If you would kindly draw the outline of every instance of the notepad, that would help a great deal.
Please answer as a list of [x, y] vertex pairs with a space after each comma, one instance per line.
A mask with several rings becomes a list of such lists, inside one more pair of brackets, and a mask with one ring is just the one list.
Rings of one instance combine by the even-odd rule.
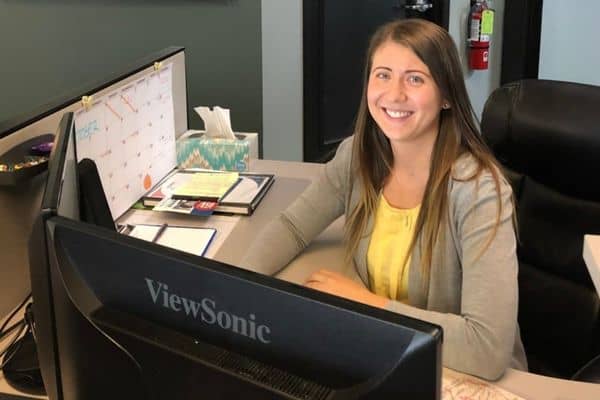
[[192, 174], [188, 180], [180, 186], [174, 189], [171, 197], [175, 199], [198, 200], [217, 201], [229, 191], [238, 180], [238, 172], [197, 172]]
[[[156, 241], [156, 243], [165, 246], [196, 255], [203, 256], [217, 231], [212, 228], [186, 227], [169, 225]], [[132, 230], [129, 232], [129, 236], [152, 242], [161, 228], [161, 225], [150, 225], [140, 224], [134, 226]]]

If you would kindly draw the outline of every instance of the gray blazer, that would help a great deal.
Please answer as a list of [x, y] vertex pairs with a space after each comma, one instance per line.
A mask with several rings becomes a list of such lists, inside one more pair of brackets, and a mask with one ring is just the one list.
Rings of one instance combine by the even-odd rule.
[[[408, 289], [409, 304], [390, 300], [387, 306], [389, 310], [440, 325], [444, 330], [443, 362], [446, 367], [491, 380], [500, 378], [508, 366], [526, 371], [527, 363], [517, 324], [518, 297], [516, 243], [512, 222], [511, 187], [504, 181], [501, 186], [502, 212], [499, 228], [493, 241], [484, 253], [480, 254], [492, 231], [496, 220], [497, 204], [495, 188], [491, 173], [484, 171], [477, 180], [460, 181], [473, 172], [477, 165], [473, 157], [468, 155], [460, 158], [453, 167], [453, 179], [449, 183], [449, 222], [442, 231], [440, 241], [435, 245], [429, 281], [423, 282], [420, 269], [420, 253], [418, 245], [412, 253]], [[251, 269], [260, 267], [261, 271], [274, 274], [286, 265], [332, 222], [343, 214], [348, 215], [359, 199], [361, 188], [358, 179], [352, 174], [351, 161], [352, 136], [341, 143], [334, 158], [326, 164], [320, 178], [306, 189], [298, 199], [265, 228], [246, 254], [242, 265]], [[366, 256], [370, 238], [369, 234], [362, 239], [354, 256], [355, 267], [363, 282], [368, 286]], [[273, 243], [267, 249], [264, 243]]]

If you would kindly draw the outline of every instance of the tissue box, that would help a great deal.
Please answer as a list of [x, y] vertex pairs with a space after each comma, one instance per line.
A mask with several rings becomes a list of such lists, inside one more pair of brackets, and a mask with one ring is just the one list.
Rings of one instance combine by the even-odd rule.
[[202, 168], [218, 170], [237, 171], [247, 171], [249, 167], [251, 148], [251, 142], [244, 134], [235, 134], [237, 139], [207, 138], [202, 131], [191, 131], [183, 135], [177, 140], [176, 145], [177, 163], [180, 168]]

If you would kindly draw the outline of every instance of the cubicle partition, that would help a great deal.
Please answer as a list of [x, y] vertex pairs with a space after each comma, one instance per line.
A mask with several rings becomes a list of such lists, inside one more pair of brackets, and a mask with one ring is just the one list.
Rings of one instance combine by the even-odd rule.
[[[167, 110], [170, 131], [177, 137], [184, 133], [188, 128], [186, 79], [185, 70], [185, 56], [183, 47], [169, 47], [135, 62], [122, 70], [105, 77], [98, 77], [98, 81], [79, 88], [65, 88], [65, 94], [28, 113], [0, 122], [0, 323], [30, 294], [31, 290], [27, 245], [35, 217], [39, 211], [42, 194], [46, 183], [47, 157], [36, 157], [38, 146], [43, 145], [48, 152], [62, 116], [67, 112], [90, 114], [93, 107], [100, 111], [95, 113], [103, 123], [94, 125], [99, 132], [110, 128], [107, 117], [109, 113], [115, 118], [119, 107], [128, 106], [132, 114], [144, 116], [144, 105], [133, 105], [127, 95], [139, 88], [142, 79], [148, 83], [154, 75], [159, 76], [161, 71], [169, 71], [168, 94], [171, 98]], [[84, 141], [88, 141], [88, 148], [95, 148], [96, 144], [91, 141], [89, 129], [81, 131], [82, 148], [86, 147]], [[121, 118], [117, 123], [141, 125], [137, 118]], [[174, 167], [174, 158], [173, 165], [165, 166], [155, 174], [158, 180], [163, 170]], [[110, 95], [122, 104], [109, 103]], [[119, 207], [121, 212], [132, 204]], [[55, 94], [48, 94], [48, 98], [54, 98]], [[83, 126], [85, 118], [79, 119]], [[136, 100], [142, 101], [141, 95]]]
[[26, 114], [4, 121], [0, 121], [0, 164], [12, 169], [0, 173], [0, 320], [29, 292], [29, 278], [26, 245], [35, 213], [38, 209], [45, 180], [45, 165], [28, 166], [18, 170], [12, 170], [18, 162], [15, 153], [27, 156], [32, 145], [53, 140], [53, 135], [63, 114], [68, 111], [78, 112], [86, 107], [86, 100], [101, 99], [106, 95], [123, 88], [155, 70], [160, 66], [172, 66], [172, 83], [174, 131], [177, 138], [187, 130], [187, 105], [184, 49], [180, 47], [169, 47], [136, 62], [124, 70], [112, 74], [82, 88], [73, 89], [62, 97]]

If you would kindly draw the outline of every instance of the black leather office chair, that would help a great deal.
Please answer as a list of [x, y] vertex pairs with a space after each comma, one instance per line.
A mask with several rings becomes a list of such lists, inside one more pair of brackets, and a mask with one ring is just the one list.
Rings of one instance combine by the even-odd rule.
[[[519, 263], [519, 322], [531, 372], [600, 383], [600, 356], [590, 363], [600, 352], [600, 302], [582, 257], [583, 235], [587, 233], [600, 233], [600, 87], [564, 82], [537, 80], [524, 80], [506, 85], [494, 91], [487, 101], [482, 116], [482, 134], [498, 159], [506, 167], [516, 198], [519, 235], [518, 253]], [[587, 363], [586, 369], [576, 372]]]

